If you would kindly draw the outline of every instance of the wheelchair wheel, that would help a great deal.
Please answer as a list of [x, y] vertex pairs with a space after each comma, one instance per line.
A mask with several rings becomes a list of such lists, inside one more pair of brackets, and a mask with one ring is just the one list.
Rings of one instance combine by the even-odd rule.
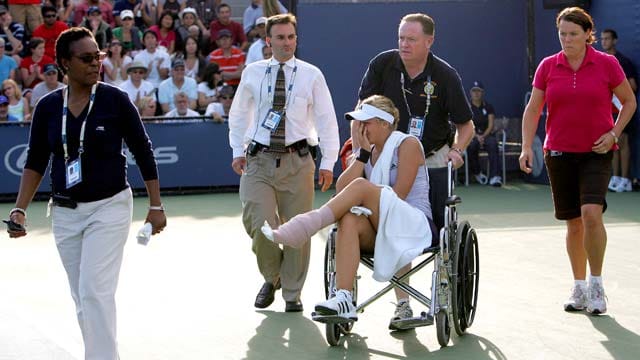
[[450, 328], [449, 321], [446, 310], [440, 310], [436, 315], [436, 327], [438, 343], [439, 343], [441, 347], [447, 347], [450, 339]]
[[328, 324], [330, 323], [324, 325], [326, 326], [325, 334], [327, 342], [330, 346], [336, 346], [339, 344], [339, 340], [341, 336], [341, 330], [339, 325], [337, 324]]
[[452, 278], [452, 309], [454, 326], [455, 330], [458, 335], [463, 335], [467, 328], [472, 325], [476, 312], [477, 304], [479, 273], [479, 259], [477, 235], [475, 231], [468, 222], [464, 221], [458, 227], [456, 238], [457, 246], [452, 258], [452, 266], [454, 270]]

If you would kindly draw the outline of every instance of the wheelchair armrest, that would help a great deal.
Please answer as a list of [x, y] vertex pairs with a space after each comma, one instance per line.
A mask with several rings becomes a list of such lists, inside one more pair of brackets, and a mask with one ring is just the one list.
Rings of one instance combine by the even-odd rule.
[[458, 204], [462, 202], [462, 200], [460, 196], [456, 195], [451, 195], [453, 196], [450, 196], [446, 199], [445, 204], [446, 206], [450, 206]]

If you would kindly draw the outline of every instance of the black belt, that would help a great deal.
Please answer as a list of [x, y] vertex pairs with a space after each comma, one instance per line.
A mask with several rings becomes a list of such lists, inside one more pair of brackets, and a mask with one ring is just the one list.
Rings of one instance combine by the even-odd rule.
[[248, 155], [254, 155], [259, 152], [276, 153], [289, 153], [298, 152], [309, 148], [308, 142], [304, 139], [287, 146], [282, 150], [269, 149], [269, 146], [264, 145], [255, 141], [252, 141], [247, 149]]

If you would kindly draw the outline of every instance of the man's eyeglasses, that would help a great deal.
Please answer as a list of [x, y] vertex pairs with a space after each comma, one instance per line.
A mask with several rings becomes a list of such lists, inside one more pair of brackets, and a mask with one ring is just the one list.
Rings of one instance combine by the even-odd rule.
[[44, 18], [55, 18], [56, 16], [56, 14], [55, 13], [49, 13], [51, 14], [46, 14], [45, 13]]
[[102, 62], [105, 58], [106, 58], [107, 54], [103, 52], [97, 52], [99, 53], [91, 54], [86, 54], [81, 56], [73, 55], [71, 56], [80, 60], [84, 63], [86, 64], [90, 64], [94, 61]]

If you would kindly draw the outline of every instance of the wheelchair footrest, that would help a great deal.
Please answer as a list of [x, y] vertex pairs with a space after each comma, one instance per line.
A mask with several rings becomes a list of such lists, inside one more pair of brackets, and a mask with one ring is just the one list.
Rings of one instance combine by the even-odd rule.
[[311, 317], [312, 315], [312, 320], [322, 323], [329, 324], [344, 324], [351, 323], [357, 321], [357, 318], [354, 319], [342, 317], [337, 315], [327, 315], [317, 314], [316, 312], [312, 312]]
[[399, 331], [413, 329], [419, 327], [428, 326], [433, 325], [434, 321], [432, 316], [422, 311], [421, 316], [411, 318], [396, 320], [398, 321], [391, 321], [389, 325], [389, 329], [395, 331]]

